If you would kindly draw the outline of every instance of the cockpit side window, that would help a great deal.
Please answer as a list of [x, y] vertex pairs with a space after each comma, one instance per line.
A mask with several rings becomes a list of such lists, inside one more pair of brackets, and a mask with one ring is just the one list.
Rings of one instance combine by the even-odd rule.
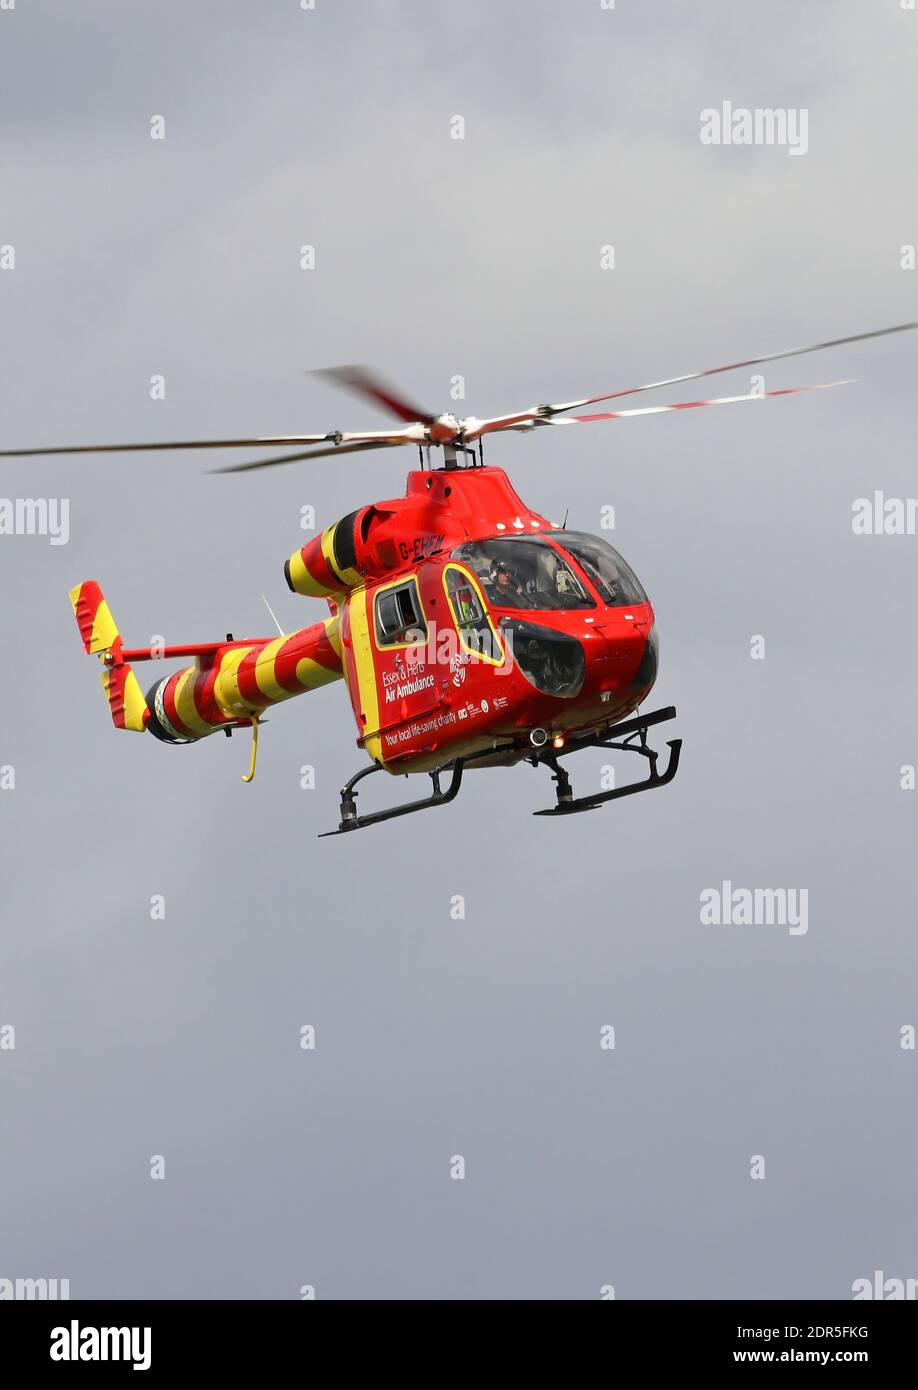
[[622, 556], [604, 541], [584, 533], [560, 531], [552, 538], [575, 559], [596, 589], [604, 603], [613, 607], [627, 607], [649, 602], [648, 598], [636, 576]]
[[469, 566], [475, 574], [490, 604], [499, 609], [569, 610], [595, 608], [596, 604], [581, 580], [559, 552], [542, 538], [528, 537], [524, 539], [506, 537], [467, 543], [453, 552], [453, 558]]
[[387, 587], [377, 593], [375, 600], [375, 633], [377, 648], [403, 647], [426, 641], [427, 627], [419, 597], [416, 578], [411, 578], [405, 582]]

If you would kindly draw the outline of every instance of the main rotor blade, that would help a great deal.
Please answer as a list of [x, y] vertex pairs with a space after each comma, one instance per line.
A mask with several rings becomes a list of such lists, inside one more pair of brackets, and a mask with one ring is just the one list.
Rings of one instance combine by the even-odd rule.
[[918, 327], [918, 320], [907, 323], [790, 349], [691, 373], [665, 380], [600, 395], [554, 407], [557, 411], [564, 411], [599, 402], [691, 380], [699, 379], [724, 372], [821, 351], [844, 345], [914, 330]]
[[368, 398], [392, 413], [406, 423], [420, 422], [429, 425], [436, 418], [432, 413], [423, 411], [409, 402], [379, 376], [366, 367], [354, 364], [333, 368], [315, 369], [310, 375], [324, 377], [341, 388]]
[[417, 442], [410, 439], [391, 439], [366, 440], [334, 446], [327, 448], [256, 460], [209, 470], [210, 473], [234, 473], [255, 470], [305, 460], [399, 446]]
[[534, 428], [563, 426], [648, 415], [749, 401], [754, 401], [837, 387], [852, 383], [853, 378], [833, 382], [813, 384], [767, 391], [759, 394], [755, 393], [630, 409], [619, 411], [609, 411], [558, 418], [534, 416], [525, 421], [504, 425], [500, 428], [510, 431], [523, 431]]
[[255, 437], [242, 439], [214, 440], [197, 440], [193, 441], [61, 446], [15, 450], [0, 450], [0, 457], [22, 457], [95, 453], [144, 452], [178, 450], [271, 447], [288, 445], [320, 443], [336, 438], [334, 433], [326, 432], [321, 434]]
[[537, 417], [548, 418], [580, 407], [723, 373], [729, 371], [816, 352], [844, 345], [918, 329], [918, 322], [914, 321], [882, 329], [847, 336], [810, 345], [785, 350], [649, 383], [563, 403], [533, 407], [515, 414], [478, 421], [466, 434], [466, 441], [471, 442], [480, 436]]
[[[842, 379], [834, 382], [811, 384], [756, 393], [631, 409], [623, 411], [609, 411], [567, 417], [571, 423], [588, 423], [597, 421], [652, 414], [746, 401], [760, 400], [819, 390], [828, 389], [852, 383], [854, 379]], [[569, 421], [559, 420], [560, 425]]]

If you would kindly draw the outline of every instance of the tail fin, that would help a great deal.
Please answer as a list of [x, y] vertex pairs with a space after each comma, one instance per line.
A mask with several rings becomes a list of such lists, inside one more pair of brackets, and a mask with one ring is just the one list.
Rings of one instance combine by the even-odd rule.
[[122, 639], [99, 584], [93, 580], [87, 580], [70, 590], [70, 597], [86, 653], [99, 655], [102, 664], [101, 681], [111, 711], [113, 722], [117, 728], [143, 732], [150, 718], [149, 709], [131, 665], [122, 656]]

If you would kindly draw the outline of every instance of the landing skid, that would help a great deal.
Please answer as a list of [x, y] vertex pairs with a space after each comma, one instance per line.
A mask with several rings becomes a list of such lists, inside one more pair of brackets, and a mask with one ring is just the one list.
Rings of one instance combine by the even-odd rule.
[[[571, 814], [598, 808], [607, 802], [667, 784], [676, 776], [680, 757], [682, 739], [669, 740], [670, 756], [664, 772], [657, 771], [658, 753], [646, 743], [648, 728], [676, 717], [675, 707], [668, 707], [646, 715], [639, 715], [605, 729], [602, 733], [570, 738], [561, 752], [550, 746], [534, 751], [527, 759], [535, 766], [544, 765], [552, 769], [558, 804], [532, 814], [548, 816]], [[478, 757], [492, 757], [500, 748], [463, 759], [457, 759], [429, 772], [433, 788], [430, 795], [382, 810], [359, 815], [356, 808], [357, 783], [369, 775], [384, 770], [379, 766], [365, 767], [347, 782], [340, 792], [340, 822], [337, 829], [323, 833], [320, 838], [357, 830], [392, 819], [445, 804], [455, 799], [460, 789], [464, 769]], [[644, 781], [608, 791], [574, 799], [569, 775], [560, 765], [560, 758], [589, 747], [636, 753], [649, 761], [649, 775]], [[449, 785], [443, 790], [440, 779], [446, 773], [450, 774]], [[508, 744], [505, 751], [512, 752], [514, 746]]]
[[[464, 764], [461, 758], [428, 773], [434, 786], [430, 796], [364, 815], [357, 815], [355, 784], [370, 774], [384, 770], [379, 765], [363, 769], [348, 781], [341, 791], [340, 811], [342, 816], [337, 830], [321, 833], [319, 838], [355, 830], [401, 816], [448, 803], [455, 798], [461, 785]], [[441, 790], [440, 775], [447, 771], [451, 772], [451, 780], [446, 790]]]
[[[544, 764], [553, 769], [552, 779], [556, 785], [556, 805], [533, 813], [539, 816], [558, 816], [596, 809], [608, 802], [668, 784], [674, 779], [679, 766], [682, 739], [668, 741], [670, 756], [665, 770], [661, 773], [657, 770], [658, 752], [647, 745], [646, 737], [648, 728], [676, 717], [675, 707], [668, 707], [647, 715], [640, 715], [605, 730], [602, 734], [571, 739], [560, 754], [554, 750], [542, 752], [529, 760], [535, 765]], [[574, 798], [568, 773], [559, 765], [559, 758], [589, 747], [631, 752], [647, 759], [649, 767], [648, 776], [642, 781], [580, 798]]]

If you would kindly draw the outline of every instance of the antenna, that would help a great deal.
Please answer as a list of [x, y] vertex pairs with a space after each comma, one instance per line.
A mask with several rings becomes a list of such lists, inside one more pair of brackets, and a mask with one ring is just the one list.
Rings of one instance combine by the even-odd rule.
[[262, 594], [261, 596], [270, 615], [278, 631], [279, 635], [284, 636], [284, 631], [277, 619], [266, 597]]

